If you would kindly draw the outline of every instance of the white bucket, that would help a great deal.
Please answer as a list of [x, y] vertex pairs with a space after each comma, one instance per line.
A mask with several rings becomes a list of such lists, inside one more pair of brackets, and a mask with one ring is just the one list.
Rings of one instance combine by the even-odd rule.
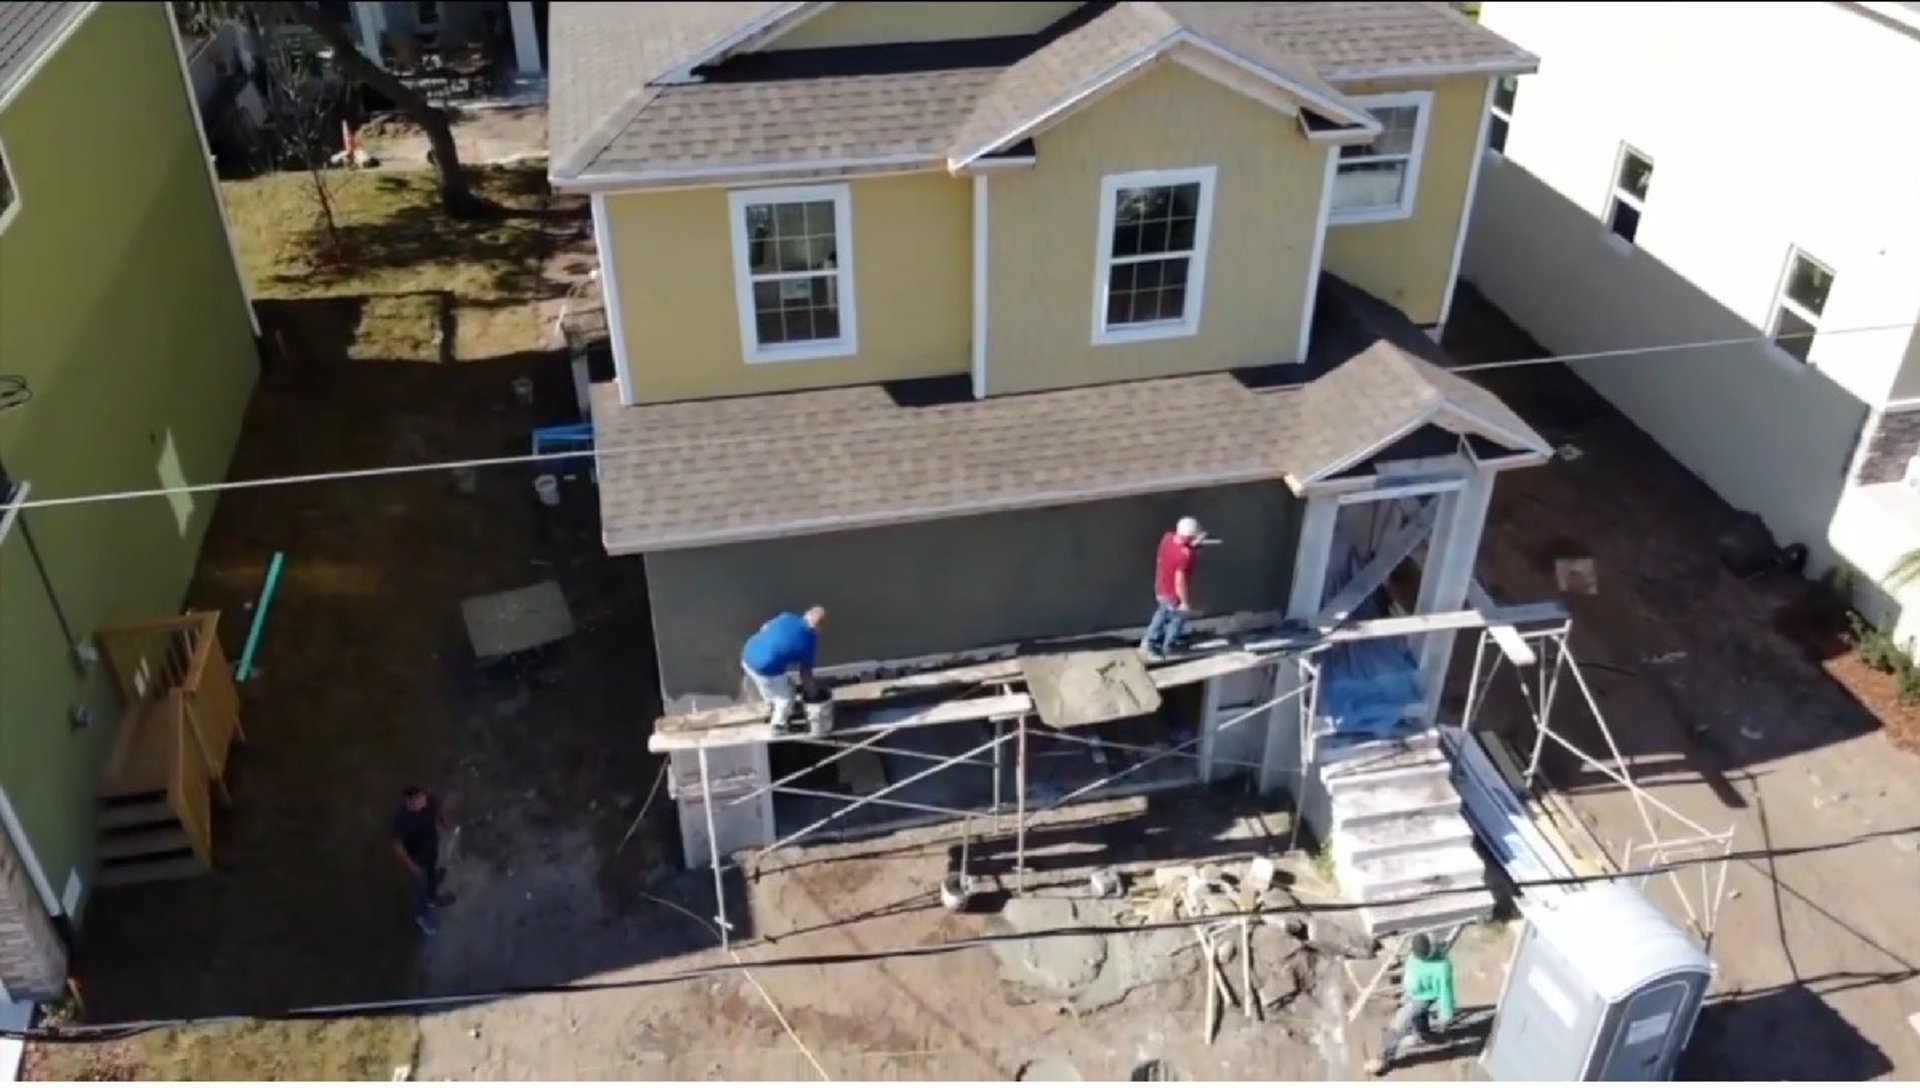
[[957, 913], [966, 909], [972, 898], [971, 880], [965, 873], [952, 873], [944, 878], [939, 893], [942, 904], [948, 911]]
[[533, 482], [536, 493], [542, 505], [549, 507], [556, 507], [560, 505], [561, 499], [559, 481], [555, 475], [549, 474], [543, 474], [535, 477]]
[[832, 730], [834, 722], [834, 705], [830, 698], [819, 702], [809, 702], [804, 705], [810, 736], [821, 737], [828, 735]]
[[523, 376], [514, 379], [512, 383], [513, 394], [517, 402], [522, 405], [529, 405], [533, 404], [534, 384], [531, 378]]

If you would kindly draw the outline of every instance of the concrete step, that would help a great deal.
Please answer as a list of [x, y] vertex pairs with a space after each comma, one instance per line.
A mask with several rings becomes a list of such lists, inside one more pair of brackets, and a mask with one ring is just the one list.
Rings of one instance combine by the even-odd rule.
[[1436, 849], [1471, 845], [1475, 839], [1472, 828], [1459, 810], [1390, 818], [1363, 824], [1342, 832], [1331, 840], [1335, 856], [1358, 862], [1383, 854], [1400, 853], [1416, 845]]
[[1451, 782], [1444, 777], [1401, 784], [1389, 784], [1367, 789], [1340, 792], [1331, 796], [1331, 824], [1336, 836], [1346, 830], [1396, 818], [1443, 813], [1458, 813], [1461, 801]]
[[1381, 758], [1410, 752], [1429, 751], [1444, 753], [1437, 729], [1428, 729], [1421, 732], [1393, 738], [1375, 738], [1335, 735], [1323, 737], [1315, 744], [1316, 760], [1324, 767], [1358, 758]]
[[163, 795], [154, 799], [137, 801], [119, 801], [101, 804], [97, 810], [96, 826], [102, 832], [169, 822], [173, 822], [175, 818]]
[[1360, 912], [1362, 924], [1369, 936], [1377, 938], [1400, 933], [1425, 931], [1478, 920], [1491, 916], [1495, 903], [1493, 895], [1485, 891], [1447, 893], [1408, 903], [1376, 908], [1363, 908]]
[[112, 833], [102, 836], [99, 845], [99, 857], [104, 862], [121, 861], [192, 850], [192, 844], [183, 827], [176, 823], [137, 830]]
[[190, 854], [147, 861], [112, 863], [102, 867], [96, 879], [96, 886], [105, 888], [193, 878], [207, 875], [211, 870]]
[[1471, 845], [1434, 850], [1414, 847], [1399, 853], [1377, 856], [1357, 863], [1335, 856], [1336, 871], [1342, 886], [1354, 899], [1365, 900], [1402, 897], [1435, 891], [1449, 891], [1484, 887], [1487, 883], [1484, 861]]
[[1429, 781], [1452, 781], [1452, 766], [1443, 758], [1432, 758], [1426, 753], [1414, 753], [1391, 760], [1367, 760], [1352, 770], [1323, 776], [1323, 782], [1330, 795], [1337, 796], [1358, 791], [1389, 787], [1406, 787]]

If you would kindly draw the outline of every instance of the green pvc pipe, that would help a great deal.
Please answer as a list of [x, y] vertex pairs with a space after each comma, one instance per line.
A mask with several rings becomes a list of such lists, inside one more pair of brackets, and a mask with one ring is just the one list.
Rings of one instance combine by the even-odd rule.
[[245, 682], [252, 673], [253, 660], [263, 633], [268, 611], [284, 561], [284, 553], [275, 552], [270, 561], [259, 600], [255, 608], [251, 624], [236, 671], [236, 681]]

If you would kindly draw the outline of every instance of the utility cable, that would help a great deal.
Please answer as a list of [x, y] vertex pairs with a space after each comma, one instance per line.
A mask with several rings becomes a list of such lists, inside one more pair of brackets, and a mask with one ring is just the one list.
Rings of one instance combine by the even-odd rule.
[[[1131, 925], [1089, 925], [989, 934], [947, 941], [849, 953], [825, 953], [712, 965], [634, 979], [512, 987], [465, 993], [298, 1007], [269, 1013], [240, 1013], [0, 1031], [0, 1038], [43, 1043], [93, 1043], [123, 1039], [154, 1031], [258, 1021], [278, 1022], [417, 1013], [527, 996], [559, 996], [644, 989], [738, 973], [793, 967], [831, 967], [938, 956], [1007, 942], [1129, 935], [1171, 929], [1190, 929], [1193, 918]], [[1718, 857], [1689, 858], [1617, 872], [1453, 887], [1401, 896], [1342, 902], [1306, 903], [1210, 916], [1208, 921], [1222, 924], [1266, 918], [1290, 918], [1405, 906], [1472, 892], [1525, 891], [1532, 888], [1567, 888], [1625, 880], [1641, 880], [1703, 865], [1774, 860], [1841, 849], [1919, 832], [1919, 826], [1868, 832], [1823, 844], [1731, 851]]]
[[[591, 450], [501, 456], [403, 464], [89, 494], [31, 498], [17, 505], [22, 511], [97, 503], [257, 489], [261, 488], [575, 460], [694, 452], [749, 443], [791, 443], [794, 435], [784, 432], [756, 433], [602, 448]], [[1920, 327], [1920, 320], [1767, 336], [1735, 337], [1482, 363], [1448, 368], [1451, 373], [1575, 362], [1784, 340], [1906, 330]], [[920, 427], [918, 419], [907, 419], [900, 422], [842, 429], [842, 437], [873, 436]]]

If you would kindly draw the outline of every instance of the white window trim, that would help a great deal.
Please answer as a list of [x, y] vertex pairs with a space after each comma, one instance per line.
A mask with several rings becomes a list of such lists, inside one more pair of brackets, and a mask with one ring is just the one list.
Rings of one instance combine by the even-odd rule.
[[[1104, 176], [1101, 185], [1092, 317], [1092, 343], [1097, 346], [1196, 336], [1201, 322], [1217, 173], [1215, 165], [1171, 170], [1150, 170]], [[1106, 322], [1112, 262], [1112, 243], [1115, 227], [1117, 195], [1120, 189], [1164, 187], [1197, 183], [1201, 186], [1182, 317], [1178, 320], [1111, 327]]]
[[0, 174], [4, 174], [8, 189], [12, 194], [12, 203], [0, 212], [0, 232], [4, 232], [8, 226], [18, 214], [23, 201], [23, 195], [20, 188], [17, 174], [12, 171], [12, 161], [8, 158], [4, 142], [0, 140]]
[[1643, 226], [1646, 214], [1645, 202], [1624, 189], [1621, 184], [1621, 174], [1629, 153], [1646, 163], [1649, 169], [1649, 191], [1652, 173], [1658, 167], [1655, 158], [1622, 140], [1614, 158], [1608, 193], [1601, 220], [1601, 228], [1610, 245], [1625, 252], [1637, 247], [1639, 243], [1623, 238], [1611, 226], [1615, 203], [1623, 204], [1635, 211], [1638, 216], [1635, 233]]
[[[1827, 273], [1833, 283], [1837, 283], [1837, 274], [1833, 267], [1815, 258], [1796, 245], [1789, 245], [1787, 256], [1777, 281], [1767, 320], [1768, 348], [1782, 361], [1796, 370], [1803, 371], [1813, 366], [1812, 349], [1817, 342], [1823, 319], [1789, 296], [1788, 291], [1796, 261], [1802, 260]], [[1779, 345], [1776, 340], [1780, 333], [1780, 320], [1783, 313], [1790, 313], [1813, 327], [1814, 335], [1807, 340], [1807, 358], [1804, 362]]]
[[[1351, 100], [1364, 109], [1416, 106], [1418, 110], [1412, 148], [1407, 157], [1407, 169], [1400, 202], [1397, 206], [1332, 210], [1330, 224], [1340, 225], [1396, 221], [1412, 217], [1417, 207], [1422, 168], [1432, 113], [1433, 93], [1429, 91], [1412, 91], [1400, 93], [1357, 97]], [[1376, 160], [1365, 158], [1341, 158], [1340, 166], [1360, 164]], [[1338, 186], [1339, 169], [1337, 165], [1335, 182]]]
[[[844, 184], [733, 190], [729, 197], [737, 308], [744, 361], [752, 365], [844, 357], [857, 354], [858, 348], [850, 187]], [[836, 270], [841, 335], [835, 339], [766, 346], [759, 345], [753, 295], [753, 278], [745, 212], [750, 206], [824, 201], [834, 203], [837, 263]]]

